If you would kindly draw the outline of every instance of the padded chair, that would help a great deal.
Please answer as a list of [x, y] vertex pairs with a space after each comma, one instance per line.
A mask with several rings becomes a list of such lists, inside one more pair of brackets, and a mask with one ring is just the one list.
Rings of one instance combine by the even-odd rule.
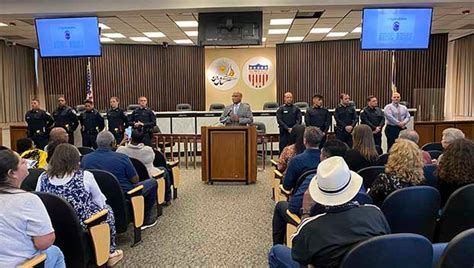
[[28, 175], [22, 183], [20, 187], [22, 190], [29, 191], [35, 191], [37, 183], [38, 180], [40, 175], [46, 170], [43, 169], [28, 169], [29, 173]]
[[400, 101], [399, 104], [406, 106], [408, 108], [410, 108], [410, 103], [407, 101]]
[[434, 150], [428, 150], [430, 151], [426, 151], [430, 154], [432, 160], [433, 159], [438, 159], [441, 154], [443, 154], [443, 152], [442, 151]]
[[165, 188], [164, 171], [162, 171], [158, 174], [152, 177], [148, 172], [148, 171], [143, 163], [137, 159], [133, 158], [130, 157], [130, 159], [137, 172], [140, 181], [143, 181], [150, 178], [154, 178], [156, 180], [157, 184], [157, 215], [160, 216], [163, 214], [163, 205], [165, 201]]
[[469, 184], [453, 192], [449, 198], [444, 208], [438, 223], [437, 242], [448, 242], [461, 232], [474, 227], [474, 184]]
[[129, 111], [133, 111], [141, 107], [140, 106], [139, 104], [131, 104], [127, 106], [127, 110]]
[[353, 201], [357, 201], [360, 205], [373, 204], [373, 199], [366, 193], [362, 192], [358, 192], [356, 196], [353, 199]]
[[437, 186], [437, 176], [435, 175], [435, 171], [437, 167], [437, 165], [435, 164], [426, 164], [423, 169], [424, 171], [424, 176], [426, 180], [426, 184], [430, 186], [435, 187]]
[[317, 170], [318, 169], [308, 169], [308, 170], [304, 172], [299, 176], [293, 189], [289, 190], [284, 189], [282, 184], [280, 184], [280, 190], [283, 195], [286, 196], [286, 200], [297, 191], [297, 190], [308, 176], [313, 176], [316, 174]]
[[276, 102], [265, 102], [263, 106], [263, 110], [277, 110], [279, 108], [279, 104]]
[[225, 109], [225, 105], [221, 103], [212, 103], [209, 108], [209, 111], [223, 111]]
[[383, 154], [383, 150], [381, 146], [377, 145], [375, 145], [376, 149], [377, 152], [379, 156]]
[[106, 208], [83, 222], [87, 226], [86, 230], [82, 227], [74, 209], [66, 200], [54, 194], [42, 192], [35, 192], [42, 201], [45, 206], [51, 220], [55, 233], [56, 238], [54, 244], [60, 248], [64, 255], [65, 261], [67, 267], [79, 267], [100, 266], [105, 265], [108, 260], [110, 248], [110, 228], [108, 224], [104, 222], [109, 211]]
[[144, 217], [144, 198], [142, 194], [143, 186], [140, 185], [132, 189], [125, 194], [124, 193], [118, 180], [113, 174], [107, 171], [96, 169], [87, 170], [92, 173], [101, 191], [107, 199], [107, 203], [112, 209], [114, 213], [116, 232], [119, 233], [125, 233], [127, 230], [130, 223], [133, 223], [134, 233], [134, 239], [132, 243], [132, 247], [141, 242], [141, 226], [143, 225]]
[[77, 148], [82, 156], [90, 153], [94, 152], [94, 149], [93, 148], [85, 147], [77, 147]]
[[440, 142], [432, 142], [434, 143], [430, 143], [424, 144], [421, 148], [422, 150], [427, 151], [433, 150], [440, 151], [444, 151], [444, 149], [441, 144]]
[[440, 195], [437, 189], [430, 186], [413, 186], [411, 187], [403, 188], [395, 191], [388, 195], [382, 204], [381, 209], [385, 216], [389, 224], [392, 233], [412, 233], [422, 235], [429, 239], [432, 242], [433, 240], [437, 217], [440, 206]]
[[266, 125], [262, 122], [253, 122], [252, 125], [256, 127], [257, 134], [265, 134], [266, 132]]
[[192, 106], [190, 104], [186, 103], [181, 103], [176, 105], [176, 111], [190, 111], [192, 110]]
[[170, 171], [171, 169], [171, 181], [173, 188], [173, 199], [176, 199], [178, 196], [178, 189], [180, 182], [180, 176], [179, 161], [175, 160], [176, 161], [167, 161], [165, 155], [160, 151], [154, 149], [155, 155], [154, 161], [153, 165], [156, 167], [167, 167]]
[[430, 241], [426, 238], [420, 235], [414, 234], [391, 234], [389, 235], [384, 235], [371, 238], [360, 243], [347, 252], [341, 263], [341, 268], [352, 268], [356, 267], [373, 268], [377, 268], [381, 267], [388, 268], [418, 268], [422, 267], [424, 268], [431, 267], [432, 263], [433, 249]]
[[442, 268], [449, 268], [453, 267], [462, 268], [470, 268], [474, 267], [474, 254], [471, 253], [474, 248], [474, 229], [469, 229], [459, 234], [452, 239], [447, 246], [443, 252], [438, 262], [437, 267]]
[[287, 200], [285, 195], [282, 195], [280, 189], [280, 185], [283, 178], [283, 174], [277, 169], [277, 165], [278, 165], [277, 161], [272, 159], [271, 162], [272, 167], [273, 165], [273, 172], [271, 173], [272, 187], [272, 195], [274, 198], [276, 204], [280, 201], [282, 201]]
[[372, 167], [367, 167], [362, 169], [357, 172], [363, 179], [363, 184], [366, 190], [368, 190], [372, 185], [375, 180], [379, 174], [380, 174], [386, 171], [384, 166], [370, 166]]
[[294, 103], [295, 106], [301, 109], [307, 109], [309, 106], [310, 105], [306, 102], [298, 102]]
[[47, 259], [47, 255], [44, 253], [37, 255], [32, 258], [29, 259], [18, 266], [16, 267], [21, 268], [29, 268], [33, 267], [38, 268], [43, 268], [46, 260]]
[[389, 154], [388, 153], [384, 153], [380, 155], [379, 155], [377, 159], [376, 164], [379, 166], [384, 166], [388, 161]]

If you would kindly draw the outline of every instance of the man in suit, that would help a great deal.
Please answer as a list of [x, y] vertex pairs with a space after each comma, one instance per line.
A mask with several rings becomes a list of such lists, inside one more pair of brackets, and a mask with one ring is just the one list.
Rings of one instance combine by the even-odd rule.
[[227, 126], [244, 126], [249, 125], [253, 123], [253, 117], [251, 109], [249, 105], [245, 103], [241, 103], [242, 97], [242, 93], [237, 91], [232, 94], [232, 98], [233, 104], [226, 106], [219, 120], [219, 121]]

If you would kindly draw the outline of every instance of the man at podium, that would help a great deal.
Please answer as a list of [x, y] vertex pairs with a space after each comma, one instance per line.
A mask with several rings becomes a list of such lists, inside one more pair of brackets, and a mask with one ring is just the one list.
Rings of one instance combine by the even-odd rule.
[[253, 117], [251, 109], [249, 105], [245, 103], [241, 103], [242, 97], [242, 93], [237, 91], [232, 94], [232, 98], [233, 104], [226, 106], [219, 120], [222, 123], [227, 126], [244, 126], [249, 125], [253, 123]]

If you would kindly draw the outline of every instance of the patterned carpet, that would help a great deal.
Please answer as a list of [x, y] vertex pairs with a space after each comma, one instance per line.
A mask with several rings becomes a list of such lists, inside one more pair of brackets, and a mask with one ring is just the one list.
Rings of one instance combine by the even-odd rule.
[[155, 227], [143, 231], [142, 235], [143, 243], [131, 249], [132, 230], [118, 236], [118, 247], [124, 250], [124, 259], [118, 267], [140, 267], [199, 266], [203, 267], [228, 266], [263, 267], [267, 266], [267, 254], [271, 246], [271, 222], [274, 206], [274, 202], [271, 198], [269, 174], [269, 167], [264, 171], [259, 171], [257, 183], [252, 185], [232, 184], [220, 184], [208, 185], [201, 182], [201, 169], [187, 169], [181, 168], [181, 183], [177, 199], [168, 207], [164, 207], [164, 212]]

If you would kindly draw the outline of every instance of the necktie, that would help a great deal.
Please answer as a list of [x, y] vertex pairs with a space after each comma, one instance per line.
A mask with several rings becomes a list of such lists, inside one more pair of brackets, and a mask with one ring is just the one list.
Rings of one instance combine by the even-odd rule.
[[401, 112], [400, 107], [401, 106], [397, 105], [397, 117], [398, 121], [401, 121]]

